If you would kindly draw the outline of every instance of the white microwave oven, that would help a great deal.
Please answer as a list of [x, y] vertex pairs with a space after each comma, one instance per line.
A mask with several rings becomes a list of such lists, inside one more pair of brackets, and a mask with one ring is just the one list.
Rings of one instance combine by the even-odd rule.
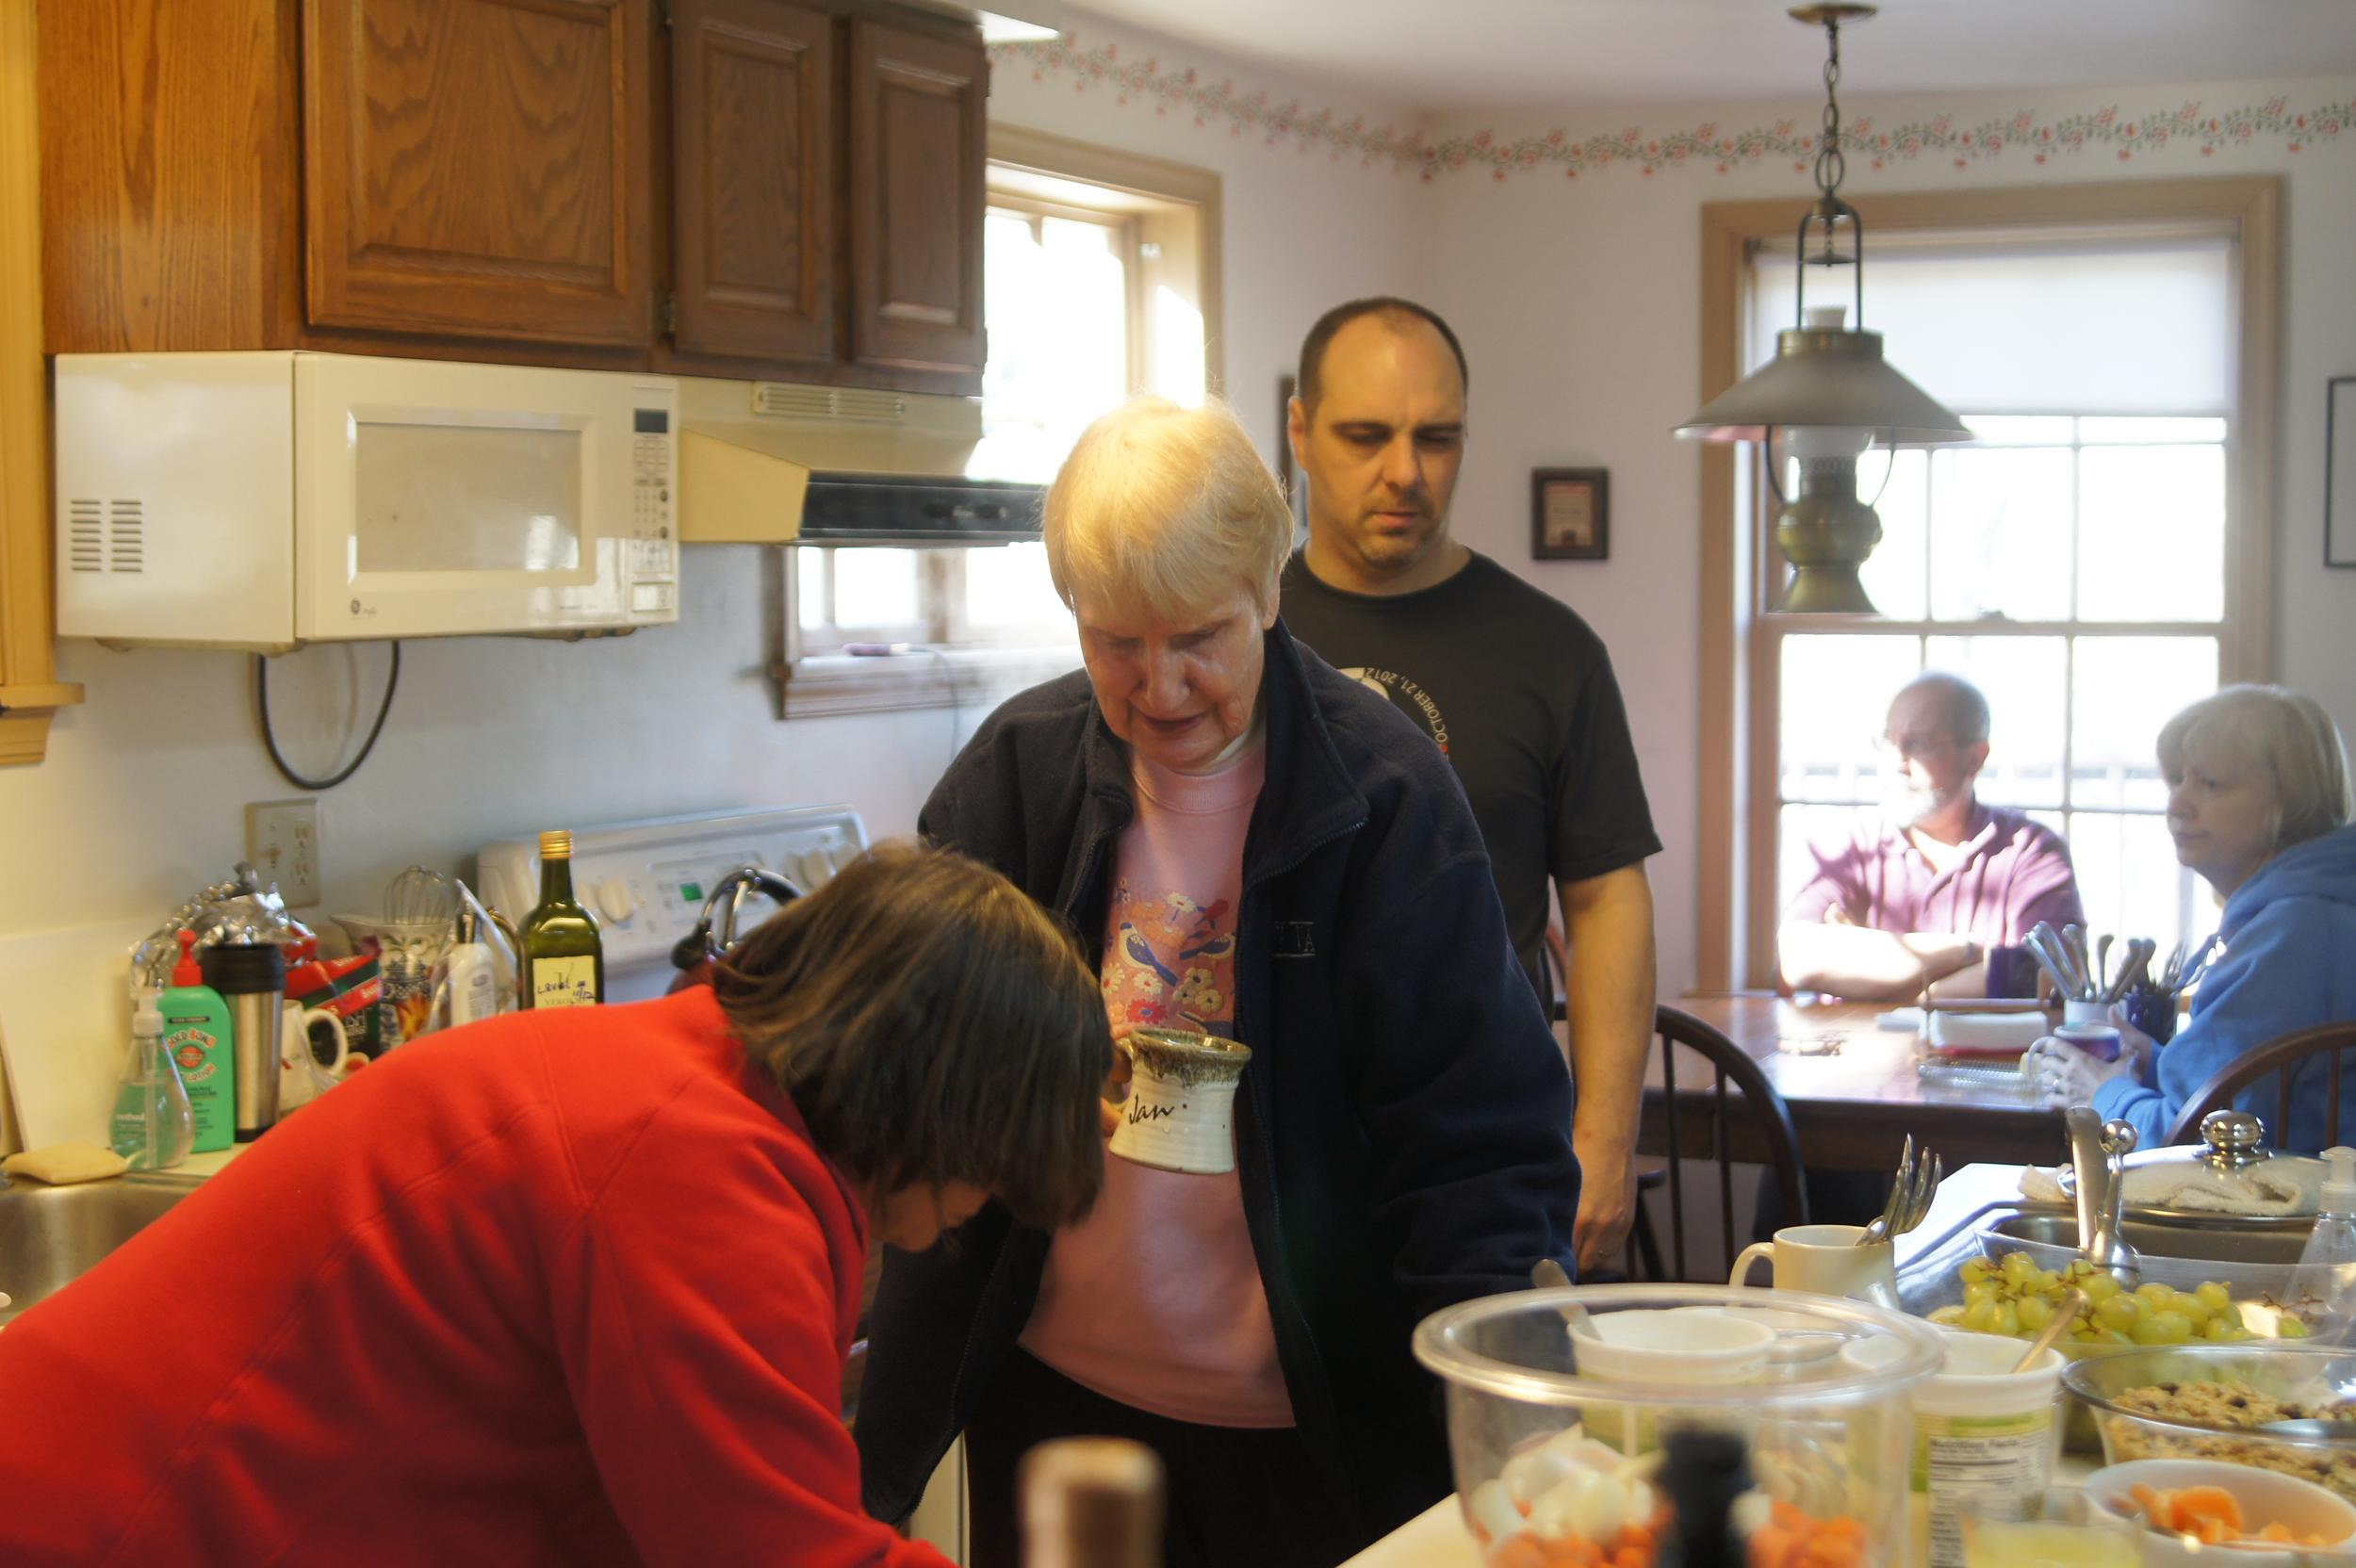
[[57, 355], [55, 369], [57, 630], [104, 642], [279, 650], [313, 642], [508, 633], [575, 635], [613, 632], [677, 620], [677, 383], [662, 376], [286, 351]]

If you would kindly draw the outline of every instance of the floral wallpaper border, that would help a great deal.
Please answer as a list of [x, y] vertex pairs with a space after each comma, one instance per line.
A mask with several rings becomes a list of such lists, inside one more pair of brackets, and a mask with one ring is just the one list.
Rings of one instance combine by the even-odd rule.
[[[1697, 170], [1725, 174], [1775, 158], [1805, 172], [1817, 152], [1818, 127], [1792, 119], [1739, 130], [1710, 122], [1652, 136], [1638, 128], [1575, 138], [1563, 129], [1509, 136], [1487, 128], [1429, 137], [1421, 128], [1380, 125], [1239, 88], [1232, 78], [1206, 80], [1194, 69], [1164, 70], [1154, 57], [1124, 61], [1116, 43], [1086, 48], [1074, 34], [1055, 41], [995, 45], [991, 54], [1004, 70], [1027, 69], [1033, 82], [1070, 78], [1074, 90], [1107, 90], [1121, 106], [1151, 105], [1156, 116], [1189, 115], [1198, 128], [1225, 127], [1231, 136], [1257, 135], [1267, 147], [1326, 152], [1330, 160], [1417, 174], [1423, 180], [1486, 170], [1494, 179], [1558, 172], [1570, 180], [1615, 169], [1632, 169], [1642, 177]], [[1994, 159], [2026, 157], [2036, 165], [2106, 150], [2121, 162], [2182, 146], [2196, 146], [2202, 156], [2261, 143], [2282, 143], [2292, 155], [2356, 133], [2356, 100], [2323, 104], [2298, 112], [2281, 94], [2263, 103], [2211, 112], [2197, 101], [2129, 114], [2113, 106], [2048, 121], [2028, 110], [1967, 125], [1947, 115], [1882, 128], [1873, 119], [1857, 118], [1843, 126], [1842, 146], [1853, 165], [1879, 170], [1891, 164], [1943, 159], [1959, 171]]]

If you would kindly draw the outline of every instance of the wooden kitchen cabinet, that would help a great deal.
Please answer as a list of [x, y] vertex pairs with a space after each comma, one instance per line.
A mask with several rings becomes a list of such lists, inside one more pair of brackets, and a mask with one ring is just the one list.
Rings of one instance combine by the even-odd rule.
[[39, 0], [44, 346], [51, 352], [288, 349], [642, 369], [973, 394], [980, 384], [987, 57], [971, 25], [843, 0]]
[[80, 686], [56, 681], [53, 663], [50, 515], [46, 396], [41, 348], [39, 153], [34, 89], [35, 36], [33, 8], [23, 5], [0, 8], [0, 765], [41, 761], [55, 712], [83, 699]]
[[303, 0], [303, 183], [308, 321], [320, 327], [629, 346], [649, 341], [652, 295], [648, 77], [653, 0]]
[[979, 378], [984, 362], [982, 258], [987, 130], [988, 60], [978, 40], [951, 39], [860, 18], [851, 22], [849, 185], [850, 359], [864, 367]]
[[794, 0], [675, 0], [672, 20], [672, 207], [676, 303], [672, 338], [686, 352], [827, 367], [837, 355], [839, 292], [835, 285], [838, 188], [835, 131], [839, 109], [835, 18]]

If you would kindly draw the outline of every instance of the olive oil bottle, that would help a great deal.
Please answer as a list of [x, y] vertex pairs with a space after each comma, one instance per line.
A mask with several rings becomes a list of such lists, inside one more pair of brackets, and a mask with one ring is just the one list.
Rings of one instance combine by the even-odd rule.
[[604, 996], [602, 945], [596, 919], [575, 899], [570, 869], [571, 833], [557, 829], [539, 834], [542, 884], [540, 901], [519, 931], [522, 977], [518, 1004], [525, 1008], [585, 1006], [599, 1004]]

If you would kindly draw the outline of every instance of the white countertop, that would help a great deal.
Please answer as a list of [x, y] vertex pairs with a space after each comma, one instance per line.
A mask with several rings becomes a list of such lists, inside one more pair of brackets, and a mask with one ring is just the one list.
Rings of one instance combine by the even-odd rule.
[[[1344, 1563], [1340, 1568], [1481, 1568], [1479, 1552], [1462, 1519], [1457, 1497], [1452, 1494]], [[1899, 1266], [1903, 1268], [1925, 1253], [1958, 1224], [1982, 1206], [2017, 1196], [2021, 1167], [1975, 1164], [1955, 1171], [1944, 1180], [1920, 1230], [1898, 1243]], [[2075, 1485], [2089, 1470], [2083, 1461], [2067, 1457], [2055, 1474], [2056, 1482]]]
[[1479, 1552], [1463, 1520], [1456, 1496], [1452, 1494], [1344, 1563], [1340, 1568], [1481, 1568]]

